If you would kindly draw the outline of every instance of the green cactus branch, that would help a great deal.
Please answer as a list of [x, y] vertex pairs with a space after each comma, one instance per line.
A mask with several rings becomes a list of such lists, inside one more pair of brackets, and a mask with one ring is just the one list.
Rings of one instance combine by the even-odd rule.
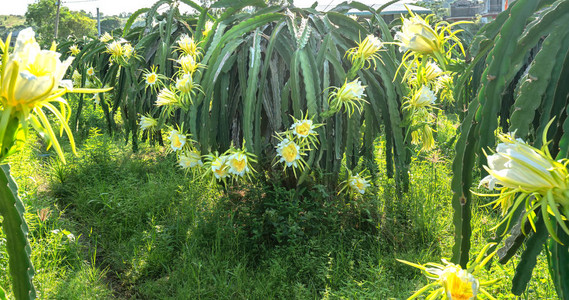
[[31, 250], [27, 237], [28, 233], [28, 228], [24, 218], [24, 214], [25, 208], [17, 194], [17, 186], [10, 174], [10, 169], [9, 165], [2, 165], [0, 175], [0, 213], [3, 218], [2, 226], [6, 237], [6, 244], [9, 257], [9, 267], [12, 278], [12, 286], [13, 293], [16, 299], [35, 299], [36, 296], [34, 287], [32, 282], [34, 271], [30, 258]]

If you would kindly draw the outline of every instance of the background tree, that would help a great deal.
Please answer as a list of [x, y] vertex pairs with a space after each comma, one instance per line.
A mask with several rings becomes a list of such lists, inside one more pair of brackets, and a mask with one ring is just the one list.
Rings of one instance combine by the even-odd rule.
[[101, 33], [108, 32], [110, 32], [109, 33], [115, 29], [120, 28], [121, 28], [121, 21], [118, 17], [114, 16], [110, 17], [108, 17], [103, 20], [101, 20]]
[[[33, 27], [36, 33], [36, 37], [41, 44], [48, 45], [53, 41], [54, 36], [56, 13], [56, 0], [40, 0], [35, 3], [28, 5], [28, 9], [25, 15], [26, 19], [26, 24]], [[72, 35], [79, 37], [86, 35], [94, 35], [96, 32], [96, 21], [88, 17], [85, 12], [79, 12], [71, 11], [66, 7], [61, 6], [60, 11], [59, 37], [65, 37]]]

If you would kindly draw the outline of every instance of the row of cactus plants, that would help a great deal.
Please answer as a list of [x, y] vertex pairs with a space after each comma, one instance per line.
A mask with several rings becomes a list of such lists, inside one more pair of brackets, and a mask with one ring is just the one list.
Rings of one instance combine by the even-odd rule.
[[[175, 130], [193, 141], [190, 152], [204, 154], [225, 151], [233, 147], [245, 149], [257, 157], [276, 157], [279, 143], [288, 137], [280, 136], [301, 120], [324, 125], [312, 128], [319, 142], [303, 150], [303, 170], [292, 170], [301, 182], [308, 178], [311, 170], [318, 168], [326, 174], [329, 186], [335, 186], [343, 163], [351, 170], [356, 169], [361, 157], [373, 161], [373, 142], [384, 127], [387, 150], [388, 175], [397, 177], [399, 186], [407, 185], [409, 154], [400, 107], [403, 96], [407, 94], [406, 86], [401, 83], [402, 74], [397, 74], [401, 55], [396, 49], [391, 31], [377, 11], [357, 3], [341, 6], [326, 13], [289, 6], [266, 7], [263, 1], [217, 1], [209, 8], [203, 8], [190, 1], [178, 2], [163, 0], [132, 15], [121, 35], [98, 40], [69, 41], [59, 45], [61, 52], [75, 52], [77, 59], [73, 66], [82, 84], [115, 87], [112, 98], [97, 99], [105, 113], [109, 130], [115, 130], [114, 115], [119, 109], [125, 122], [125, 129], [135, 150], [140, 136], [139, 124], [144, 124], [145, 137], [160, 138], [160, 132]], [[368, 11], [372, 16], [369, 23], [360, 23], [344, 14], [352, 8]], [[121, 61], [113, 59], [113, 42], [132, 47], [132, 54]], [[180, 15], [177, 5], [189, 5], [198, 11], [197, 18]], [[374, 37], [373, 57], [361, 57], [360, 51], [370, 51], [367, 36]], [[145, 12], [145, 26], [130, 28], [131, 23]], [[362, 89], [358, 95], [350, 97], [354, 89]], [[158, 81], [149, 85], [148, 79], [150, 75]], [[168, 9], [161, 15], [156, 12], [163, 7]], [[221, 9], [222, 14], [212, 15], [215, 9]], [[87, 75], [91, 67], [95, 75]], [[189, 152], [180, 153], [186, 157]]]
[[[548, 242], [548, 258], [559, 297], [567, 297], [567, 249], [566, 160], [569, 144], [565, 135], [567, 89], [562, 83], [566, 76], [566, 58], [569, 47], [561, 28], [568, 17], [567, 0], [517, 1], [493, 22], [483, 28], [468, 50], [473, 61], [457, 80], [454, 96], [452, 77], [466, 64], [458, 58], [464, 52], [451, 23], [440, 22], [431, 27], [428, 20], [411, 14], [394, 37], [378, 11], [357, 3], [344, 4], [327, 13], [292, 7], [266, 7], [262, 1], [218, 1], [207, 9], [187, 0], [161, 0], [148, 9], [139, 10], [129, 19], [120, 37], [106, 34], [99, 39], [62, 42], [58, 49], [76, 58], [72, 66], [76, 87], [61, 79], [73, 59], [62, 62], [52, 47], [50, 59], [57, 59], [58, 70], [51, 70], [52, 85], [31, 94], [20, 83], [48, 74], [18, 75], [19, 64], [28, 64], [18, 53], [39, 47], [28, 33], [9, 55], [8, 42], [2, 44], [2, 159], [18, 150], [30, 124], [46, 137], [62, 159], [61, 148], [42, 108], [52, 111], [73, 145], [67, 104], [61, 96], [68, 92], [99, 92], [95, 99], [104, 111], [110, 133], [115, 130], [114, 115], [121, 111], [127, 135], [136, 151], [141, 127], [149, 139], [162, 137], [161, 130], [168, 130], [170, 146], [185, 169], [206, 165], [204, 174], [220, 180], [248, 178], [258, 158], [273, 157], [302, 184], [316, 168], [324, 172], [330, 186], [337, 186], [339, 172], [344, 163], [349, 176], [337, 189], [355, 194], [364, 192], [368, 184], [364, 171], [356, 173], [361, 158], [373, 160], [373, 142], [384, 127], [388, 174], [396, 176], [400, 188], [406, 186], [410, 143], [418, 143], [425, 152], [433, 147], [432, 127], [436, 110], [434, 99], [455, 99], [470, 106], [464, 117], [454, 165], [455, 176], [453, 181], [456, 235], [453, 263], [420, 265], [404, 262], [419, 268], [435, 281], [411, 297], [438, 286], [428, 297], [476, 297], [478, 291], [491, 298], [481, 287], [496, 281], [479, 282], [472, 274], [488, 263], [495, 253], [505, 263], [524, 242], [526, 246], [514, 278], [512, 292], [519, 295], [525, 288], [543, 244]], [[499, 135], [501, 142], [485, 167], [489, 175], [481, 182], [501, 192], [495, 203], [501, 204], [506, 216], [498, 229], [500, 234], [512, 230], [505, 247], [486, 256], [485, 250], [494, 251], [495, 245], [487, 246], [469, 267], [471, 185], [476, 153], [482, 166], [484, 150], [492, 146], [499, 116], [500, 124], [522, 138], [535, 139], [534, 148], [510, 135]], [[34, 298], [23, 210], [14, 185], [6, 175], [0, 207], [9, 242], [10, 265], [14, 281], [14, 293], [18, 299]], [[360, 23], [344, 14], [350, 9], [370, 11], [372, 21]], [[199, 12], [197, 19], [180, 15], [179, 4], [189, 5]], [[146, 12], [146, 26], [130, 28], [136, 18]], [[75, 129], [85, 99], [81, 98], [74, 125]], [[110, 98], [101, 93], [115, 87]], [[169, 9], [163, 14], [156, 13], [162, 6]], [[499, 235], [493, 242], [501, 243], [503, 235]], [[223, 9], [215, 16], [212, 9]], [[29, 61], [31, 66], [43, 60]], [[30, 72], [44, 69], [30, 67]], [[60, 103], [59, 110], [51, 102]]]

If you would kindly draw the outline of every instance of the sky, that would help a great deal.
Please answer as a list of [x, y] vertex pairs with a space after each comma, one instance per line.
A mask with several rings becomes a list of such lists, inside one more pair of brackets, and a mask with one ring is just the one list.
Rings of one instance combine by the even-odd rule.
[[[74, 11], [83, 10], [96, 15], [96, 8], [99, 7], [100, 11], [103, 15], [117, 15], [123, 12], [133, 12], [141, 8], [151, 6], [158, 0], [63, 0], [63, 5]], [[3, 0], [4, 4], [0, 5], [0, 15], [8, 15], [12, 14], [17, 15], [24, 15], [27, 9], [28, 4], [34, 3], [36, 0]], [[299, 7], [306, 7], [311, 5], [316, 0], [295, 0], [295, 5]], [[360, 2], [369, 3], [367, 2], [376, 3], [385, 2], [388, 0], [360, 0]], [[318, 4], [324, 4], [332, 2], [343, 2], [339, 0], [320, 0]], [[400, 2], [409, 2], [409, 0], [404, 0]], [[182, 3], [181, 7], [187, 6]]]

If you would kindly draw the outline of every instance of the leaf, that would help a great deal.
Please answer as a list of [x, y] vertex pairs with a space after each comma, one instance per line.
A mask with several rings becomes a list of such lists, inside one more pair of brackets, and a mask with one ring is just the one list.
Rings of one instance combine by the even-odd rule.
[[550, 252], [548, 256], [548, 261], [550, 269], [550, 273], [559, 299], [569, 299], [569, 277], [569, 236], [558, 223], [556, 226], [557, 235], [563, 244], [557, 242], [550, 238], [548, 243]]
[[151, 9], [147, 8], [141, 8], [136, 11], [130, 16], [125, 24], [123, 31], [123, 35], [121, 36], [125, 37], [129, 31], [132, 25], [135, 21], [137, 17], [144, 13], [148, 12]]
[[512, 288], [511, 290], [514, 295], [520, 296], [525, 290], [529, 281], [532, 277], [532, 273], [537, 261], [537, 256], [541, 253], [544, 244], [548, 238], [549, 235], [544, 221], [540, 213], [536, 213], [537, 219], [535, 222], [536, 230], [527, 240], [525, 244], [525, 250], [522, 254], [516, 269], [514, 277], [512, 281]]
[[9, 268], [12, 279], [12, 290], [16, 299], [35, 299], [36, 295], [35, 289], [33, 285], [34, 270], [30, 259], [31, 249], [28, 240], [28, 228], [24, 217], [25, 209], [23, 204], [18, 196], [18, 189], [16, 184], [10, 173], [10, 169], [9, 165], [2, 165], [0, 175], [0, 213], [3, 218], [2, 226], [4, 234], [6, 235], [6, 249], [9, 259]]

